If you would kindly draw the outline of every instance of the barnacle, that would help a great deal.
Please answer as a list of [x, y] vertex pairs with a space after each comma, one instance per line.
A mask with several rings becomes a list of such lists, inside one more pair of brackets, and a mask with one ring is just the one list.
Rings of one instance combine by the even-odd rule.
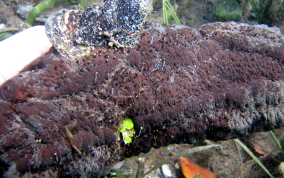
[[49, 39], [60, 54], [64, 56], [73, 58], [87, 55], [95, 46], [114, 47], [133, 47], [137, 42], [141, 28], [144, 23], [146, 16], [152, 11], [151, 0], [105, 0], [101, 6], [96, 5], [83, 11], [79, 10], [69, 10], [63, 9], [53, 16], [48, 19], [46, 23], [46, 32]]

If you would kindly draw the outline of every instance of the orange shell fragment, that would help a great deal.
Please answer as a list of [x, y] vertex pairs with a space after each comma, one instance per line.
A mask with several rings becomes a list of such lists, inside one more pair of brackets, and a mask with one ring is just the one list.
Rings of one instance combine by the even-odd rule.
[[184, 157], [180, 157], [180, 162], [182, 170], [183, 175], [187, 178], [192, 178], [197, 174], [201, 175], [200, 176], [200, 178], [216, 178], [216, 175], [212, 172], [203, 168], [192, 162], [186, 158]]
[[253, 147], [256, 152], [262, 155], [265, 155], [269, 153], [261, 146], [253, 143]]

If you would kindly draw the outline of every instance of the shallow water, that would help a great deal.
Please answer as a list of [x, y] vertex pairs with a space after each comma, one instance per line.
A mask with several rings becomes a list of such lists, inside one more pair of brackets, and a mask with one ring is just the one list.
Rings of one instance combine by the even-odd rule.
[[[257, 166], [256, 166], [249, 156], [237, 147], [233, 140], [218, 142], [216, 144], [221, 144], [223, 148], [216, 148], [192, 155], [186, 156], [198, 164], [216, 173], [220, 177], [252, 177], [264, 175], [266, 174]], [[218, 1], [214, 0], [190, 0], [177, 0], [175, 1], [170, 1], [176, 11], [181, 23], [182, 24], [196, 28], [205, 23], [217, 21], [213, 14], [213, 5]], [[125, 177], [133, 177], [136, 173], [138, 162], [140, 163], [141, 174], [161, 161], [170, 156], [170, 151], [179, 152], [193, 146], [191, 145], [170, 145], [170, 146], [157, 149], [152, 149], [149, 153], [126, 159], [126, 161], [124, 166], [121, 171], [129, 174]], [[9, 28], [14, 29], [10, 31], [13, 33], [24, 28], [24, 16], [30, 8], [31, 1], [19, 1], [16, 3], [11, 3], [11, 1], [5, 0], [0, 3], [0, 22], [6, 26], [1, 29]], [[246, 142], [252, 142], [261, 146], [271, 155], [276, 155], [278, 149], [275, 143], [271, 138], [270, 134], [266, 132], [262, 133], [256, 133], [245, 139]], [[250, 5], [246, 4], [241, 1], [240, 5], [243, 10], [242, 16], [237, 21], [253, 24], [258, 24], [257, 19]], [[160, 0], [155, 0], [153, 12], [148, 19], [150, 21], [163, 22], [161, 8], [162, 6]], [[42, 15], [37, 20], [34, 24], [43, 24], [46, 17], [51, 13], [58, 9], [66, 6], [71, 7], [77, 7], [73, 4], [62, 3], [55, 8], [46, 9]], [[273, 18], [276, 16], [271, 15], [267, 22], [271, 25], [282, 26], [282, 19], [280, 18]], [[178, 160], [169, 163], [175, 172], [176, 177], [181, 177], [181, 172], [179, 168], [176, 164]], [[277, 136], [280, 136], [284, 129], [279, 129], [275, 131]], [[278, 13], [280, 17], [282, 16], [284, 10], [280, 9]], [[154, 172], [148, 176], [151, 177], [155, 177], [156, 172]], [[173, 19], [169, 19], [172, 25], [174, 23]], [[264, 156], [264, 159], [270, 160], [268, 156]], [[277, 167], [274, 162], [272, 166]]]

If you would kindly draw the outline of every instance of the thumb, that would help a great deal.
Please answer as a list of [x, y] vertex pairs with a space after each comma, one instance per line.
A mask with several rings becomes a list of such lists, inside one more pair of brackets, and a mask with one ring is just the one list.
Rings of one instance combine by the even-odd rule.
[[24, 31], [14, 35], [11, 37], [1, 42], [0, 43], [0, 85], [9, 79], [18, 74], [18, 72], [24, 68], [25, 66], [38, 57], [49, 51], [52, 45], [48, 39], [45, 32], [45, 26], [35, 26], [24, 30]]

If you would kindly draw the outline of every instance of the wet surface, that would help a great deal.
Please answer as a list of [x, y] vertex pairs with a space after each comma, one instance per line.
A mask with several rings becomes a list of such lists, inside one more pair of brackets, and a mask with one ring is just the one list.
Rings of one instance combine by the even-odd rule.
[[[125, 175], [125, 177], [134, 177], [136, 173], [139, 164], [141, 172], [140, 175], [142, 176], [149, 170], [156, 165], [171, 157], [171, 152], [179, 153], [195, 146], [200, 146], [204, 145], [217, 144], [221, 145], [221, 147], [204, 150], [197, 153], [184, 155], [183, 157], [186, 157], [193, 162], [215, 173], [218, 178], [242, 178], [265, 177], [269, 177], [243, 149], [238, 146], [234, 140], [229, 140], [227, 141], [220, 141], [216, 142], [210, 141], [205, 141], [197, 145], [178, 144], [171, 145], [157, 149], [152, 148], [150, 152], [146, 154], [142, 153], [138, 156], [126, 159], [122, 171]], [[264, 164], [272, 173], [276, 173], [276, 177], [282, 178], [277, 166], [283, 161], [283, 157], [279, 156], [279, 149], [269, 132], [260, 132], [251, 134], [247, 137], [241, 139]], [[178, 159], [168, 162], [172, 174], [178, 178], [183, 178]], [[251, 143], [259, 146], [267, 152], [264, 155], [258, 154], [254, 149]], [[157, 169], [146, 176], [153, 178], [158, 178], [157, 173]], [[284, 131], [284, 129], [276, 129], [274, 132], [278, 138]]]
[[[197, 154], [187, 156], [192, 161], [216, 173], [220, 177], [253, 177], [265, 175], [265, 173], [257, 166], [254, 163], [248, 155], [238, 148], [233, 140], [219, 142], [217, 143], [222, 145], [222, 148], [215, 148], [211, 150], [207, 150]], [[123, 172], [130, 172], [128, 177], [134, 177], [138, 162], [140, 162], [141, 170], [144, 172], [169, 156], [169, 152], [172, 151], [179, 152], [193, 145], [170, 145], [170, 146], [157, 149], [152, 148], [150, 152], [146, 154], [141, 154], [138, 156], [127, 159], [123, 168]], [[267, 155], [260, 159], [266, 160], [268, 168], [270, 163], [272, 166], [277, 167], [277, 160], [282, 160], [275, 157], [276, 163], [272, 163], [270, 155], [274, 156], [279, 151], [275, 143], [268, 132], [258, 133], [252, 134], [243, 140], [249, 143], [255, 143], [262, 146], [268, 153]], [[197, 7], [199, 8], [190, 7], [189, 13], [186, 14], [193, 17], [181, 17], [181, 22], [185, 24], [197, 27], [204, 23], [211, 21], [212, 17], [208, 14], [205, 14], [209, 11], [204, 11], [202, 10], [212, 8], [212, 2], [209, 1]], [[7, 8], [0, 10], [4, 12], [1, 19], [3, 24], [14, 26], [20, 29], [22, 28], [22, 19], [15, 13], [13, 8], [4, 4]], [[181, 175], [180, 169], [175, 166], [176, 161], [170, 163], [179, 178]], [[161, 19], [159, 16], [160, 9], [159, 11], [154, 11], [153, 15], [160, 18], [151, 18], [154, 19]], [[193, 10], [203, 12], [205, 15], [194, 15]], [[278, 130], [274, 132], [279, 136], [283, 130]], [[156, 177], [153, 173], [150, 177]], [[197, 5], [199, 2], [192, 1]]]

